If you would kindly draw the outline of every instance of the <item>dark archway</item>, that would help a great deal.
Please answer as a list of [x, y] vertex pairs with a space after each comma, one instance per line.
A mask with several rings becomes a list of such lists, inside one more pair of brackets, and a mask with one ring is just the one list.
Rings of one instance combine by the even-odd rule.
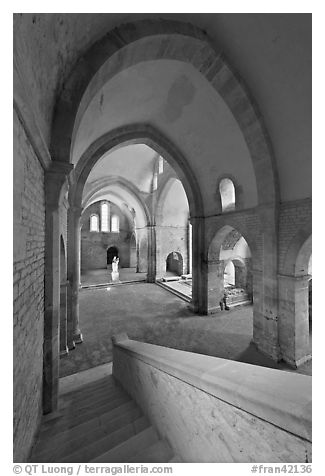
[[112, 263], [113, 258], [116, 257], [118, 258], [119, 256], [119, 252], [117, 247], [113, 246], [112, 246], [107, 249], [107, 265], [111, 265]]
[[167, 256], [166, 263], [166, 272], [170, 272], [180, 276], [183, 274], [183, 259], [182, 255], [178, 252], [172, 252]]

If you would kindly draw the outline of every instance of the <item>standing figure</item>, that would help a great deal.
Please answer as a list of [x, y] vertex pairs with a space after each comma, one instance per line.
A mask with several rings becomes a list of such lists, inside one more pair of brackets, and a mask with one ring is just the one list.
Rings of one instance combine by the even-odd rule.
[[224, 293], [222, 298], [220, 302], [219, 303], [221, 310], [223, 310], [223, 308], [228, 311], [230, 310], [229, 306], [227, 304], [227, 299], [228, 295], [226, 290], [224, 290]]
[[112, 277], [112, 281], [119, 281], [119, 274], [118, 269], [119, 257], [118, 259], [115, 255], [112, 261], [112, 271], [111, 275]]

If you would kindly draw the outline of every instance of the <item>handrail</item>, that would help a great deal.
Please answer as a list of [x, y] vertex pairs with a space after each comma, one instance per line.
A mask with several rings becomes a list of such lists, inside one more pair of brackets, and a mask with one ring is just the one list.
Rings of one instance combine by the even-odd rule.
[[[114, 346], [126, 352], [131, 356], [221, 400], [234, 406], [304, 439], [311, 441], [312, 434], [311, 427], [311, 377], [304, 375], [208, 356], [145, 343], [128, 339], [127, 334], [120, 334], [112, 338]], [[114, 360], [113, 362], [113, 376], [114, 374]]]

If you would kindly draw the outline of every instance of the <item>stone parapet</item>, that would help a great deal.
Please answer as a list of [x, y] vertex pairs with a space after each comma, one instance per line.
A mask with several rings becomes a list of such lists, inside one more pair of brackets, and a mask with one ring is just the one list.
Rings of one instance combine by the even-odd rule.
[[130, 340], [125, 334], [115, 337], [113, 355], [113, 375], [134, 398], [164, 438], [168, 439], [175, 452], [186, 462], [246, 462], [255, 461], [272, 462], [276, 461], [302, 463], [311, 460], [311, 377], [198, 354], [191, 353]]

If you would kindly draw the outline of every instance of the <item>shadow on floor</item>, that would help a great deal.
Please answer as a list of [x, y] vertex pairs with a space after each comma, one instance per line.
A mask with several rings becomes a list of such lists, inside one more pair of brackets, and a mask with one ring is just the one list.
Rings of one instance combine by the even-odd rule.
[[[253, 319], [252, 306], [246, 306], [208, 316], [200, 316], [192, 312], [183, 300], [154, 284], [141, 283], [112, 287], [108, 290], [104, 288], [100, 289], [84, 290], [80, 292], [80, 325], [85, 341], [60, 360], [60, 376], [62, 377], [112, 361], [112, 349], [111, 338], [115, 333], [126, 332], [131, 339], [182, 350], [279, 369], [292, 370], [276, 363], [256, 350], [255, 346], [251, 344], [253, 329]], [[311, 373], [311, 365], [302, 371], [302, 373]]]

